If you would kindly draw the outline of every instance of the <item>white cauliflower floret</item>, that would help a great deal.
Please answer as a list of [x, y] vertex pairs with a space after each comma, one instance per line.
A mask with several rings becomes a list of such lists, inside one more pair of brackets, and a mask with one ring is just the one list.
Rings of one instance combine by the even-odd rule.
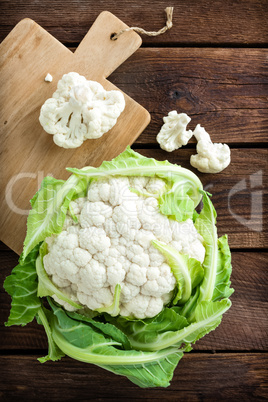
[[197, 154], [191, 156], [190, 161], [191, 165], [196, 168], [201, 172], [206, 173], [218, 173], [225, 169], [230, 163], [230, 149], [228, 145], [219, 143], [212, 143], [209, 134], [205, 130], [205, 129], [198, 124], [194, 130], [194, 134], [197, 140]]
[[173, 241], [169, 244], [174, 247], [178, 251], [188, 255], [193, 258], [194, 258], [203, 263], [205, 255], [205, 249], [202, 243], [203, 240], [196, 230], [193, 222], [191, 219], [187, 219], [187, 220], [183, 222], [171, 221], [170, 224], [172, 232]]
[[[75, 302], [78, 302], [78, 299], [72, 289], [72, 286], [62, 287], [62, 291], [71, 301]], [[55, 294], [51, 296], [56, 302], [62, 305], [68, 311], [72, 312], [78, 310], [73, 306], [68, 303], [60, 299]]]
[[75, 249], [74, 249], [73, 253], [74, 259], [76, 263], [79, 267], [83, 267], [88, 264], [92, 257], [90, 253], [86, 250], [82, 249], [79, 247]]
[[149, 178], [144, 176], [140, 176], [142, 177], [129, 177], [130, 187], [134, 188], [139, 191], [142, 192], [144, 192], [146, 190], [146, 186], [149, 180]]
[[124, 304], [124, 308], [122, 312], [121, 313], [126, 316], [131, 316], [135, 315], [139, 317], [149, 317], [147, 318], [153, 317], [159, 313], [163, 308], [163, 302], [161, 298], [151, 297], [146, 296], [141, 294], [138, 294], [137, 296], [127, 303]]
[[84, 228], [80, 230], [79, 235], [79, 239], [80, 247], [81, 247], [89, 251], [89, 253], [93, 255], [98, 252], [100, 251], [104, 251], [105, 249], [110, 247], [111, 242], [109, 237], [107, 237], [106, 232], [101, 228], [92, 227], [90, 228]]
[[126, 272], [121, 263], [120, 262], [116, 262], [114, 265], [111, 265], [107, 267], [107, 273], [108, 283], [112, 286], [123, 282], [126, 274]]
[[191, 118], [184, 113], [177, 114], [176, 110], [169, 112], [167, 116], [163, 118], [164, 124], [161, 129], [156, 138], [162, 149], [168, 152], [171, 152], [179, 148], [184, 145], [186, 145], [194, 133], [190, 130], [186, 131], [186, 127], [191, 120]]
[[136, 286], [140, 286], [144, 284], [145, 283], [147, 279], [146, 272], [147, 271], [146, 267], [133, 263], [134, 264], [131, 264], [127, 275], [126, 278], [127, 282], [128, 282]]
[[121, 308], [123, 308], [125, 303], [129, 302], [131, 300], [137, 296], [140, 292], [140, 287], [132, 284], [128, 282], [124, 282], [121, 287], [121, 291], [120, 298], [122, 303]]
[[82, 197], [70, 202], [69, 207], [69, 209], [72, 213], [73, 214], [77, 216], [78, 214], [79, 216], [81, 212], [84, 205], [86, 201], [86, 198], [84, 197]]
[[156, 194], [160, 194], [165, 191], [166, 184], [164, 180], [157, 178], [151, 178], [146, 186], [146, 189], [148, 193]]
[[142, 226], [144, 230], [152, 231], [152, 228], [155, 224], [160, 215], [159, 212], [158, 200], [156, 198], [152, 197], [148, 197], [142, 202], [137, 203], [137, 208], [139, 221], [140, 221]]
[[123, 177], [118, 180], [117, 178], [113, 178], [109, 180], [110, 188], [109, 201], [112, 206], [120, 205], [124, 200], [130, 201], [133, 198], [135, 198], [136, 194], [132, 193], [129, 189], [130, 185], [130, 183], [127, 177]]
[[62, 79], [58, 82], [57, 89], [52, 96], [44, 104], [41, 109], [39, 120], [45, 131], [53, 135], [54, 142], [59, 146], [66, 148], [77, 148], [87, 139], [92, 139], [99, 138], [116, 124], [118, 118], [125, 107], [125, 102], [123, 94], [119, 91], [114, 90], [110, 91], [106, 91], [98, 82], [85, 80], [87, 79], [75, 72], [71, 72], [62, 76]]
[[[166, 186], [165, 181], [157, 178], [120, 178], [114, 177], [106, 181], [102, 179], [90, 182], [87, 198], [75, 200], [71, 206], [73, 214], [80, 216], [77, 224], [72, 219], [68, 219], [65, 228], [58, 236], [54, 235], [46, 239], [48, 246], [48, 253], [43, 260], [45, 269], [55, 285], [64, 292], [68, 292], [71, 299], [93, 310], [110, 307], [114, 301], [115, 289], [118, 283], [121, 288], [119, 303], [120, 314], [140, 318], [152, 317], [159, 313], [162, 309], [172, 298], [176, 284], [176, 280], [163, 254], [152, 245], [152, 240], [161, 241], [172, 246], [182, 253], [203, 261], [205, 253], [202, 237], [198, 234], [191, 219], [184, 222], [179, 222], [169, 219], [160, 212], [157, 197], [147, 195], [143, 197], [132, 192], [128, 189], [137, 185], [145, 193], [153, 194], [156, 188], [161, 192]], [[74, 311], [73, 307], [55, 297], [58, 303], [63, 305], [67, 310]]]
[[151, 232], [147, 230], [141, 229], [136, 233], [135, 241], [136, 239], [137, 243], [145, 249], [149, 249], [149, 248], [151, 245], [151, 241], [156, 239], [155, 235]]
[[87, 196], [88, 200], [92, 202], [102, 201], [104, 202], [108, 202], [110, 198], [110, 183], [102, 179], [98, 180], [93, 180], [90, 185], [89, 188]]
[[79, 270], [81, 271], [79, 272], [80, 280], [80, 289], [85, 293], [92, 292], [92, 290], [98, 289], [98, 290], [103, 288], [106, 281], [107, 276], [106, 272], [106, 268], [104, 264], [100, 263], [94, 259], [92, 259], [92, 261], [83, 268]]
[[52, 280], [54, 284], [60, 288], [65, 288], [71, 285], [71, 282], [69, 280], [61, 278], [61, 277], [56, 274], [52, 275]]
[[77, 247], [78, 247], [78, 238], [76, 234], [70, 234], [66, 231], [62, 231], [57, 238], [57, 244], [58, 246], [63, 248], [64, 249], [73, 249]]
[[97, 201], [99, 202], [86, 202], [83, 207], [81, 212], [80, 219], [80, 223], [83, 228], [94, 226], [98, 227], [103, 225], [104, 224], [106, 219], [111, 217], [113, 212], [111, 206], [108, 205], [101, 201]]

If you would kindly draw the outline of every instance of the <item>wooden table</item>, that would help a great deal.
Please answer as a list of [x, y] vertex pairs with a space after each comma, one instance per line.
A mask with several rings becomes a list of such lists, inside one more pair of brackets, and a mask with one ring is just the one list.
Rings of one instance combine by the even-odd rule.
[[[205, 186], [213, 195], [213, 201], [218, 213], [218, 235], [228, 233], [232, 254], [233, 267], [232, 282], [235, 292], [232, 298], [233, 306], [226, 314], [219, 328], [198, 342], [191, 353], [187, 353], [176, 369], [171, 386], [166, 389], [140, 389], [127, 380], [96, 367], [65, 358], [56, 363], [49, 362], [42, 365], [35, 359], [46, 354], [47, 342], [43, 328], [35, 323], [23, 327], [3, 327], [9, 313], [10, 297], [0, 288], [1, 317], [0, 340], [0, 399], [4, 401], [21, 400], [33, 401], [112, 400], [147, 400], [216, 401], [259, 401], [267, 398], [267, 349], [268, 345], [267, 304], [267, 222], [264, 218], [267, 207], [267, 143], [268, 115], [267, 111], [268, 5], [266, 0], [223, 1], [205, 0], [183, 0], [169, 4], [161, 0], [131, 1], [53, 0], [2, 1], [0, 17], [0, 41], [6, 36], [20, 19], [27, 17], [32, 18], [68, 47], [75, 49], [99, 13], [108, 9], [129, 25], [141, 26], [149, 30], [157, 30], [164, 25], [164, 7], [174, 5], [174, 27], [164, 35], [154, 38], [143, 37], [143, 46], [110, 77], [111, 81], [150, 111], [153, 120], [132, 147], [144, 155], [171, 161], [190, 169], [189, 158], [196, 151], [194, 142], [170, 155], [160, 149], [155, 138], [162, 124], [162, 118], [170, 111], [186, 112], [192, 118], [190, 129], [199, 123], [206, 128], [215, 142], [226, 142], [231, 146], [232, 164], [218, 175], [198, 174]], [[1, 283], [17, 263], [17, 255], [1, 243], [0, 255]]]

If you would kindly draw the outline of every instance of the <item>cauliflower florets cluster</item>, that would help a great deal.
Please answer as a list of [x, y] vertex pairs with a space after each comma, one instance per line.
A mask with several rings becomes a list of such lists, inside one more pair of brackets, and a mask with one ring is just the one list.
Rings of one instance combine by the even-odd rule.
[[[197, 232], [191, 219], [180, 223], [171, 219], [160, 213], [157, 196], [165, 190], [166, 185], [165, 181], [157, 178], [135, 177], [131, 178], [123, 177], [116, 177], [106, 180], [96, 180], [90, 184], [87, 196], [71, 202], [70, 207], [71, 212], [66, 218], [63, 230], [58, 236], [53, 236], [46, 239], [49, 253], [44, 258], [44, 266], [46, 271], [56, 285], [74, 301], [76, 301], [92, 310], [112, 305], [116, 285], [121, 284], [120, 305], [120, 314], [124, 316], [133, 316], [137, 318], [153, 317], [158, 314], [171, 299], [176, 285], [176, 280], [164, 257], [150, 242], [155, 239], [172, 246], [180, 252], [203, 262], [205, 254], [205, 249], [202, 243], [203, 239]], [[73, 307], [56, 298], [67, 310], [74, 310]], [[147, 196], [141, 196], [130, 190], [134, 188]], [[71, 218], [72, 213], [78, 217], [78, 224]]]
[[169, 111], [168, 116], [163, 118], [164, 124], [161, 129], [156, 138], [162, 149], [168, 152], [171, 152], [187, 144], [194, 133], [190, 130], [186, 130], [186, 128], [191, 119], [187, 114], [183, 113], [178, 114], [175, 110], [170, 112]]
[[125, 107], [125, 102], [123, 94], [119, 90], [106, 91], [100, 83], [88, 80], [84, 77], [75, 72], [71, 72], [62, 76], [62, 79], [58, 82], [57, 89], [52, 96], [42, 106], [39, 119], [40, 123], [46, 132], [53, 135], [53, 139], [56, 145], [65, 148], [77, 148], [87, 139], [94, 139], [99, 138], [116, 124], [117, 119]]
[[197, 154], [191, 156], [190, 162], [193, 167], [197, 168], [200, 172], [207, 173], [218, 173], [225, 169], [230, 163], [230, 149], [227, 144], [217, 143], [212, 143], [210, 136], [203, 127], [198, 124], [195, 129], [193, 133], [197, 140]]

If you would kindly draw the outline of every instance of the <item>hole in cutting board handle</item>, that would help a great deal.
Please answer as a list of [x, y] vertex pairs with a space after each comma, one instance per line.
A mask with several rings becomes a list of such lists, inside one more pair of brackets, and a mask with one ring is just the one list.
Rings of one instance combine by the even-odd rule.
[[118, 39], [119, 38], [115, 38], [116, 34], [117, 35], [115, 31], [114, 34], [113, 32], [110, 36], [110, 39], [114, 41]]

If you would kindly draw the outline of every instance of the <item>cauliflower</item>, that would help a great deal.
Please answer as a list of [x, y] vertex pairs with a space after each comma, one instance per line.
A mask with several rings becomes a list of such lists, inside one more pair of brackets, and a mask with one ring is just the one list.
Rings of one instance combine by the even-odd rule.
[[53, 80], [53, 79], [52, 75], [48, 73], [45, 78], [44, 80], [47, 82], [52, 82]]
[[53, 139], [56, 145], [65, 148], [77, 148], [87, 139], [94, 139], [99, 138], [116, 124], [118, 118], [125, 107], [125, 102], [123, 94], [119, 91], [114, 90], [110, 91], [106, 91], [99, 82], [89, 81], [84, 77], [75, 72], [71, 72], [62, 76], [62, 79], [58, 82], [57, 89], [52, 96], [42, 106], [39, 119], [40, 123], [46, 132], [53, 135]]
[[[177, 282], [168, 262], [162, 253], [152, 245], [152, 241], [157, 240], [171, 246], [181, 253], [198, 260], [202, 263], [205, 256], [205, 250], [202, 237], [198, 233], [191, 219], [181, 222], [170, 219], [160, 212], [157, 198], [166, 187], [166, 181], [154, 177], [150, 178], [140, 177], [116, 177], [93, 180], [88, 188], [87, 197], [77, 199], [71, 202], [63, 230], [58, 236], [54, 235], [46, 239], [48, 253], [43, 257], [44, 268], [53, 283], [72, 300], [92, 310], [98, 310], [112, 305], [119, 284], [121, 289], [119, 305], [120, 315], [143, 319], [147, 317], [153, 317], [162, 311], [163, 307], [172, 299]], [[67, 310], [73, 311], [75, 308], [54, 295], [54, 299]], [[139, 194], [146, 194], [146, 196], [136, 194], [133, 189], [138, 190]], [[71, 219], [72, 215], [76, 215], [77, 220]]]
[[198, 124], [195, 129], [193, 133], [197, 140], [197, 154], [191, 156], [190, 161], [191, 165], [196, 168], [201, 172], [206, 173], [216, 173], [220, 172], [226, 168], [230, 163], [230, 147], [226, 144], [216, 143], [212, 143], [209, 134], [205, 130], [205, 129]]
[[167, 116], [163, 118], [164, 124], [161, 129], [156, 138], [162, 149], [168, 152], [171, 152], [187, 144], [190, 138], [192, 137], [193, 133], [191, 130], [186, 131], [186, 125], [192, 120], [187, 114], [183, 113], [178, 114], [176, 111], [170, 111]]

